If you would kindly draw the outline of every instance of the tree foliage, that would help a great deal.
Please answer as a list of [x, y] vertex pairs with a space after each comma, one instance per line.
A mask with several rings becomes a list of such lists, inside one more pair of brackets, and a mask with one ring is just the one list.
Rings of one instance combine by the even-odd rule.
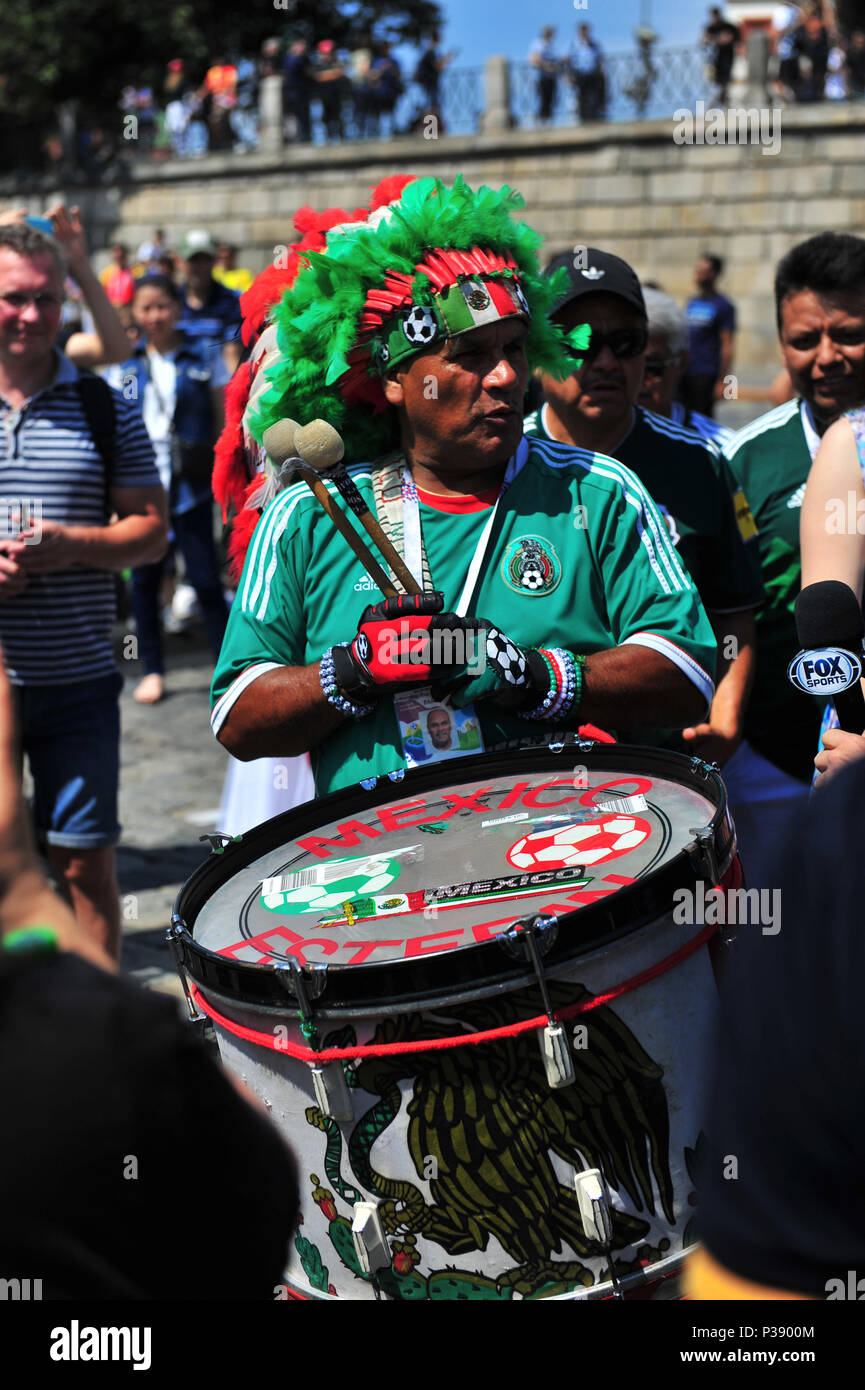
[[313, 43], [328, 37], [347, 49], [368, 35], [415, 43], [442, 23], [436, 0], [270, 0], [253, 5], [194, 4], [176, 0], [45, 0], [19, 0], [5, 7], [0, 32], [0, 102], [7, 113], [14, 113], [23, 121], [49, 121], [59, 104], [73, 100], [92, 112], [116, 112], [120, 90], [127, 84], [152, 86], [158, 99], [168, 61], [182, 57], [194, 81], [200, 79], [213, 56], [257, 54], [264, 39], [278, 35], [286, 44], [301, 36]]

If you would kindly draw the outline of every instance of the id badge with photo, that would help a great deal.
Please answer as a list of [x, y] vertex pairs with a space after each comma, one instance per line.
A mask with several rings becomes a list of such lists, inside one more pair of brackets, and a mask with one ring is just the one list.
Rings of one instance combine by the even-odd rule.
[[485, 751], [479, 720], [472, 705], [456, 710], [447, 698], [435, 700], [430, 687], [420, 687], [394, 696], [394, 703], [405, 761], [409, 769]]

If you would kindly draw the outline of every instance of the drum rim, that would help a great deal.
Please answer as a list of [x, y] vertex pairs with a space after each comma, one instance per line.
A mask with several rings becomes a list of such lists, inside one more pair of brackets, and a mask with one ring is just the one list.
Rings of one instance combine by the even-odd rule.
[[[720, 878], [734, 858], [735, 838], [727, 829], [727, 796], [718, 768], [671, 751], [620, 744], [541, 746], [497, 754], [486, 753], [414, 770], [398, 781], [379, 777], [372, 788], [346, 788], [279, 814], [205, 859], [182, 886], [175, 901], [169, 937], [177, 967], [203, 989], [243, 1008], [284, 1011], [298, 1007], [290, 967], [283, 963], [253, 963], [227, 958], [197, 943], [192, 932], [198, 915], [215, 891], [261, 855], [312, 829], [319, 828], [338, 814], [342, 818], [446, 785], [487, 777], [562, 770], [562, 751], [604, 771], [663, 776], [705, 796], [716, 808], [707, 826]], [[509, 957], [496, 938], [451, 950], [406, 960], [303, 967], [304, 981], [314, 981], [315, 1015], [338, 1018], [419, 1008], [467, 997], [479, 998], [522, 987], [535, 977], [528, 964]], [[675, 890], [693, 887], [700, 878], [697, 845], [692, 840], [659, 869], [599, 901], [558, 916], [558, 938], [545, 957], [545, 965], [553, 975], [601, 947], [627, 938], [669, 910]], [[529, 912], [513, 916], [514, 923], [537, 914]]]

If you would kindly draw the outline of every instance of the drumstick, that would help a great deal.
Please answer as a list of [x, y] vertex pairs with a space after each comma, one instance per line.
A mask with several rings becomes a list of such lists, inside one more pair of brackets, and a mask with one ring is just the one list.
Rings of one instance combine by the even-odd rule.
[[274, 465], [281, 469], [287, 459], [291, 458], [297, 470], [311, 489], [324, 510], [351, 548], [385, 598], [394, 597], [399, 593], [341, 509], [335, 505], [333, 499], [316, 471], [296, 455], [294, 444], [297, 428], [295, 421], [285, 420], [277, 423], [265, 431], [262, 442]]
[[321, 472], [329, 473], [343, 498], [387, 561], [407, 594], [419, 594], [421, 588], [374, 515], [341, 462], [344, 452], [343, 443], [337, 431], [325, 420], [314, 420], [297, 431], [294, 442], [295, 450], [309, 466]]

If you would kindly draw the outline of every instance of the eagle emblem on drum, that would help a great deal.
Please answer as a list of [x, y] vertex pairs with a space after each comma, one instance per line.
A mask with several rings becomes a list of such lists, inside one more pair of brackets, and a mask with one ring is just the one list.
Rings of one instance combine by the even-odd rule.
[[[394, 1297], [477, 1297], [481, 1294], [436, 1292], [434, 1284], [470, 1279], [526, 1297], [561, 1284], [592, 1286], [596, 1274], [583, 1260], [600, 1256], [599, 1246], [585, 1235], [574, 1185], [561, 1176], [561, 1161], [575, 1168], [600, 1167], [611, 1191], [627, 1196], [634, 1210], [652, 1216], [660, 1209], [672, 1229], [675, 1221], [673, 1183], [669, 1163], [670, 1121], [661, 1070], [608, 1005], [581, 1014], [588, 1036], [583, 1067], [577, 1050], [575, 1084], [555, 1091], [547, 1084], [536, 1039], [524, 1033], [490, 1044], [365, 1058], [346, 1074], [350, 1084], [378, 1100], [356, 1123], [346, 1143], [356, 1188], [342, 1179], [342, 1132], [315, 1107], [306, 1110], [307, 1121], [329, 1135], [324, 1167], [332, 1187], [351, 1203], [366, 1192], [374, 1196], [393, 1246], [402, 1253], [387, 1277], [409, 1277], [413, 1289], [394, 1289]], [[447, 1009], [448, 1021], [473, 1032], [502, 1027], [538, 1013], [536, 991], [526, 991]], [[430, 1197], [413, 1181], [386, 1176], [376, 1168], [372, 1147], [400, 1114], [404, 1081], [411, 1081], [405, 1142], [418, 1179], [427, 1179]], [[464, 1274], [445, 1263], [422, 1278], [415, 1242], [422, 1237], [453, 1257], [486, 1250], [492, 1238], [512, 1263], [492, 1280], [478, 1273]], [[427, 1014], [390, 1017], [379, 1025], [370, 1044], [417, 1043], [442, 1035], [442, 1023]], [[613, 1251], [635, 1246], [649, 1234], [651, 1222], [613, 1206]], [[549, 982], [553, 1008], [592, 998], [584, 986]], [[331, 1237], [344, 1263], [352, 1260], [347, 1218], [329, 1216]], [[325, 1039], [324, 1046], [348, 1046], [356, 1041], [350, 1025]]]
[[562, 567], [554, 547], [541, 536], [524, 536], [512, 542], [507, 548], [501, 564], [501, 575], [510, 588], [520, 594], [542, 595], [550, 593], [559, 586], [562, 576]]

